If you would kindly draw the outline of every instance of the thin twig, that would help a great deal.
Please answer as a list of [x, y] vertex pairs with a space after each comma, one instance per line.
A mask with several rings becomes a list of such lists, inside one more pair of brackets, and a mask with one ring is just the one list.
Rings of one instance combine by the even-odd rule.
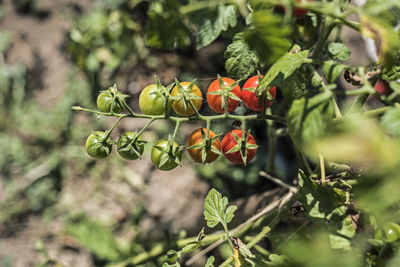
[[260, 171], [259, 174], [261, 176], [268, 179], [269, 180], [280, 186], [290, 190], [290, 191], [294, 191], [297, 190], [296, 188], [285, 183], [281, 180], [272, 176], [264, 171]]

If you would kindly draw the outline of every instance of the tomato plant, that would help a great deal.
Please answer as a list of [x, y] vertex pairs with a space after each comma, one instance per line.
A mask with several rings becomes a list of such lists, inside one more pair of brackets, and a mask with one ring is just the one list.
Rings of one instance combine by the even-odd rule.
[[242, 139], [242, 129], [235, 129], [226, 134], [222, 140], [221, 147], [222, 152], [227, 159], [231, 162], [235, 164], [245, 164], [251, 161], [255, 157], [257, 150], [256, 142], [253, 136], [249, 133], [245, 133], [244, 139]]
[[142, 138], [143, 137], [139, 136], [136, 132], [126, 132], [119, 136], [117, 146], [117, 150], [120, 156], [128, 160], [134, 160], [140, 158], [143, 153], [144, 149], [144, 145], [145, 143]]
[[192, 82], [177, 82], [175, 87], [172, 90], [171, 95], [173, 100], [172, 105], [172, 109], [178, 114], [182, 116], [190, 116], [196, 114], [191, 105], [192, 102], [194, 108], [198, 111], [202, 104], [202, 94], [200, 88]]
[[92, 133], [91, 133], [87, 139], [86, 142], [86, 151], [88, 155], [94, 158], [100, 159], [105, 158], [110, 155], [110, 154], [112, 150], [112, 140], [107, 136], [109, 135], [105, 132], [100, 131], [96, 131]]
[[162, 139], [157, 142], [152, 148], [151, 153], [151, 159], [154, 166], [161, 170], [166, 171], [176, 168], [179, 164], [182, 158], [182, 151], [177, 142], [171, 142], [167, 139]]
[[214, 161], [218, 158], [221, 149], [221, 145], [220, 141], [216, 135], [213, 131], [209, 130], [209, 135], [207, 140], [206, 136], [207, 128], [202, 128], [194, 131], [189, 135], [187, 142], [187, 151], [192, 159], [196, 162], [203, 163], [209, 163]]
[[207, 102], [209, 107], [215, 112], [221, 114], [225, 112], [225, 108], [224, 97], [227, 98], [228, 114], [236, 109], [240, 102], [241, 92], [240, 86], [232, 79], [227, 77], [223, 77], [213, 81], [209, 86], [207, 92]]
[[[243, 86], [242, 91], [242, 99], [244, 104], [250, 109], [254, 111], [262, 111], [264, 107], [264, 100], [256, 95], [256, 93], [254, 92], [257, 87], [259, 83], [258, 76], [256, 75], [251, 77], [247, 80]], [[273, 98], [277, 97], [276, 96], [276, 88], [274, 85], [269, 91], [270, 96]], [[273, 101], [269, 99], [265, 99], [266, 107], [267, 108], [271, 106], [273, 102]], [[261, 78], [263, 77], [262, 75]]]

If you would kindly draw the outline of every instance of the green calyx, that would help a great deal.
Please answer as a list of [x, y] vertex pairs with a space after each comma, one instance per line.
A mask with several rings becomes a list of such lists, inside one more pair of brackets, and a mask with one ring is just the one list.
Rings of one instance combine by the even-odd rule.
[[[175, 83], [180, 93], [179, 95], [172, 97], [171, 95], [172, 100], [177, 101], [183, 101], [184, 107], [186, 109], [189, 107], [187, 106], [192, 106], [193, 104], [192, 100], [203, 100], [203, 98], [196, 95], [192, 93], [192, 90], [195, 85], [195, 83], [197, 80], [195, 79], [185, 88], [181, 85], [179, 81], [175, 78]], [[195, 111], [196, 109], [192, 107]]]

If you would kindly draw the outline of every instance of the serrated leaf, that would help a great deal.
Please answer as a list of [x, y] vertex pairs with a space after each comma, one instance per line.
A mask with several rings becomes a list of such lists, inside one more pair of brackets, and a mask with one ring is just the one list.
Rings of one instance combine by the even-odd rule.
[[299, 68], [300, 68], [303, 63], [309, 62], [308, 56], [309, 50], [300, 51], [300, 46], [296, 45], [292, 47], [292, 49], [277, 60], [271, 67], [265, 75], [259, 84], [257, 88], [259, 94], [268, 89], [277, 83], [281, 83], [289, 77]]
[[297, 71], [291, 75], [280, 84], [279, 88], [282, 92], [283, 97], [285, 102], [286, 103], [290, 105], [291, 104], [293, 100], [301, 98], [306, 92], [307, 88], [307, 76], [308, 72], [302, 68]]
[[221, 193], [219, 193], [216, 189], [212, 188], [207, 195], [205, 200], [204, 215], [207, 222], [208, 227], [213, 228], [219, 223], [227, 225], [228, 221], [227, 220], [229, 217], [230, 221], [233, 217], [233, 212], [237, 209], [230, 207], [226, 211], [226, 207], [228, 203], [228, 199], [226, 197], [222, 197]]
[[237, 16], [236, 7], [233, 5], [218, 5], [217, 9], [201, 9], [195, 12], [192, 12], [189, 19], [193, 26], [197, 28], [195, 29], [196, 35], [196, 48], [199, 49], [212, 43], [223, 31], [227, 31], [229, 27], [235, 27], [237, 23]]
[[238, 206], [231, 206], [227, 208], [226, 213], [226, 222], [228, 223], [232, 220], [234, 216], [234, 212], [236, 211], [237, 207]]
[[382, 79], [383, 79], [387, 81], [396, 81], [400, 79], [400, 58], [397, 58], [394, 64], [391, 68], [384, 68], [382, 71]]
[[400, 107], [394, 107], [385, 112], [381, 122], [384, 128], [388, 133], [398, 137], [399, 135], [400, 137]]
[[229, 75], [238, 77], [245, 78], [252, 74], [257, 68], [259, 64], [259, 59], [255, 51], [252, 50], [244, 39], [244, 33], [237, 33], [234, 38], [232, 42], [227, 48], [224, 54], [225, 62], [225, 68]]
[[349, 48], [344, 44], [342, 43], [333, 42], [328, 44], [328, 51], [331, 58], [337, 60], [341, 61], [345, 61], [349, 59], [351, 54], [351, 52]]

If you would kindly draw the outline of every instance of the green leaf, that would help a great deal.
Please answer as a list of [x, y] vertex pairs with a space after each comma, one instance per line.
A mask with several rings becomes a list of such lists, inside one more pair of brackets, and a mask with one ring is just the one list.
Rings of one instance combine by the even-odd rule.
[[348, 60], [350, 58], [351, 52], [349, 48], [344, 44], [342, 43], [333, 42], [328, 44], [328, 51], [331, 58], [335, 60], [344, 61]]
[[229, 75], [234, 76], [241, 78], [245, 78], [247, 77], [256, 71], [259, 64], [259, 59], [255, 51], [251, 50], [248, 44], [244, 39], [244, 34], [242, 32], [235, 35], [231, 44], [227, 48], [224, 54], [225, 62], [225, 67]]
[[153, 1], [148, 12], [148, 17], [146, 37], [146, 44], [151, 47], [170, 50], [177, 48], [184, 48], [190, 44], [190, 33], [186, 26], [181, 22], [179, 11], [180, 4], [175, 0], [162, 0], [158, 1]]
[[107, 228], [95, 222], [84, 217], [80, 218], [78, 222], [68, 222], [65, 229], [67, 234], [72, 236], [76, 238], [82, 245], [90, 250], [100, 258], [103, 259], [111, 260], [111, 261], [119, 259], [120, 256], [118, 250], [116, 249], [117, 245], [111, 231]]
[[205, 267], [214, 267], [214, 263], [215, 259], [214, 256], [210, 256], [207, 260], [206, 265], [205, 263]]
[[329, 83], [334, 83], [340, 75], [346, 68], [346, 66], [344, 65], [331, 60], [329, 61], [325, 61], [323, 65], [323, 71], [324, 75]]
[[290, 105], [291, 104], [293, 100], [301, 98], [303, 96], [307, 89], [307, 71], [303, 69], [299, 69], [299, 71], [297, 71], [290, 76], [285, 80], [283, 81], [279, 87], [279, 88], [282, 92], [283, 97], [285, 102]]
[[400, 58], [397, 58], [397, 59], [394, 65], [390, 68], [384, 68], [382, 71], [382, 79], [383, 79], [387, 81], [396, 81], [400, 79]]
[[287, 25], [283, 23], [283, 18], [275, 14], [269, 10], [259, 10], [252, 13], [252, 24], [249, 29], [245, 33], [245, 39], [251, 49], [256, 51], [259, 56], [265, 64], [270, 64], [276, 61], [276, 60], [287, 52], [290, 47], [290, 43], [288, 40], [291, 30]]
[[308, 56], [309, 50], [300, 51], [300, 46], [294, 45], [291, 50], [277, 60], [274, 65], [273, 64], [261, 81], [258, 86], [259, 94], [263, 91], [268, 89], [274, 85], [278, 85], [278, 83], [281, 83], [289, 77], [299, 68], [300, 68], [303, 63], [309, 62]]
[[233, 213], [238, 208], [235, 206], [230, 206], [226, 211], [226, 207], [228, 203], [228, 199], [222, 196], [217, 190], [213, 188], [209, 192], [205, 200], [205, 206], [204, 215], [207, 222], [208, 227], [213, 228], [219, 223], [224, 224], [225, 225], [231, 221], [234, 215]]
[[349, 248], [351, 245], [350, 241], [347, 238], [339, 236], [340, 235], [331, 235], [333, 234], [329, 235], [329, 239], [330, 243], [332, 249], [342, 249]]
[[215, 10], [205, 9], [200, 9], [199, 11], [191, 13], [189, 19], [193, 26], [198, 28], [195, 29], [196, 35], [196, 48], [199, 49], [212, 43], [223, 31], [227, 31], [229, 27], [235, 27], [237, 23], [237, 16], [236, 7], [233, 5], [219, 5]]
[[385, 112], [381, 122], [383, 127], [388, 133], [398, 137], [399, 135], [400, 137], [400, 107], [394, 107]]
[[303, 98], [293, 101], [293, 102], [287, 115], [287, 120], [288, 130], [291, 137], [296, 146], [300, 149], [306, 148], [306, 145], [324, 136], [328, 126], [329, 121], [334, 117], [334, 110], [330, 100], [332, 93], [331, 91], [325, 91], [310, 98]]

